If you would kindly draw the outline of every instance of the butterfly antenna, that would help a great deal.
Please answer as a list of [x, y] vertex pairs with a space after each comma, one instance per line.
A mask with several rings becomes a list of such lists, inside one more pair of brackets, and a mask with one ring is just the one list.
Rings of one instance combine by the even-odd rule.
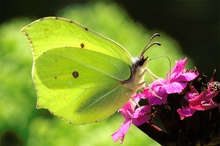
[[152, 43], [149, 47], [150, 42], [157, 36], [161, 36], [160, 35], [159, 33], [155, 33], [150, 39], [146, 45], [145, 46], [140, 56], [141, 59], [143, 57], [145, 52], [151, 47], [156, 44], [160, 46], [161, 44], [158, 42], [156, 42]]
[[150, 58], [148, 61], [154, 60], [155, 59], [164, 57], [168, 60], [169, 64], [169, 72], [167, 73], [167, 77], [170, 77], [171, 73], [171, 61], [169, 57], [165, 55], [161, 56], [159, 56]]

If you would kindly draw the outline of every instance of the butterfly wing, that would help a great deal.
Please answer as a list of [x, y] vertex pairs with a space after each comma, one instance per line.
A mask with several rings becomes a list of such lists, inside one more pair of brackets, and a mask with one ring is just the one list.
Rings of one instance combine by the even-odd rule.
[[98, 34], [91, 30], [73, 21], [64, 18], [52, 17], [45, 17], [34, 22], [27, 26], [21, 30], [28, 38], [31, 45], [33, 49], [33, 55], [35, 59], [45, 52], [49, 50], [54, 48], [67, 47], [73, 47], [86, 49], [102, 53], [119, 59], [130, 65], [131, 65], [131, 57], [129, 53], [121, 46], [115, 42], [99, 34]]
[[128, 101], [130, 97], [126, 94], [130, 91], [119, 82], [130, 78], [130, 67], [124, 62], [116, 58], [94, 51], [71, 47], [67, 48], [56, 48], [47, 51], [36, 59], [33, 69], [33, 76], [37, 94], [38, 96], [37, 108], [46, 108], [52, 113], [74, 124], [84, 124], [99, 121], [107, 118], [114, 113]]

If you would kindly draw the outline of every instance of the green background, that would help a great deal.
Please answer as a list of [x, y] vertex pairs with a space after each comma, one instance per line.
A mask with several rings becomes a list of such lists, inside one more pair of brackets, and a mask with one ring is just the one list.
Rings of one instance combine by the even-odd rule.
[[[152, 19], [147, 14], [139, 15], [134, 18], [125, 11], [125, 9], [129, 10], [134, 9], [141, 12], [137, 5], [132, 5], [130, 0], [126, 6], [122, 6], [123, 2], [119, 3], [121, 7], [117, 4], [112, 2], [85, 2], [72, 3], [65, 6], [61, 5], [56, 7], [52, 1], [33, 1], [32, 5], [26, 2], [26, 11], [17, 5], [16, 9], [21, 10], [20, 15], [15, 12], [12, 17], [9, 13], [2, 16], [0, 27], [0, 71], [0, 126], [1, 146], [12, 145], [17, 146], [21, 145], [36, 146], [52, 145], [58, 146], [62, 145], [87, 146], [120, 145], [119, 142], [114, 143], [110, 136], [115, 131], [119, 128], [123, 121], [121, 114], [116, 114], [108, 119], [98, 123], [85, 125], [70, 125], [61, 119], [53, 116], [47, 111], [43, 109], [38, 110], [35, 108], [37, 100], [32, 81], [31, 76], [32, 56], [30, 47], [26, 38], [20, 31], [21, 28], [40, 17], [54, 15], [68, 18], [78, 22], [114, 40], [126, 48], [130, 52], [132, 56], [138, 56], [149, 39], [155, 32], [159, 32], [162, 36], [154, 40], [162, 43], [161, 47], [155, 46], [145, 53], [151, 58], [167, 55], [171, 60], [172, 66], [175, 64], [174, 60], [184, 59], [186, 56], [189, 57], [189, 64], [194, 60], [194, 65], [200, 65], [204, 71], [208, 68], [211, 74], [213, 68], [219, 68], [219, 58], [212, 57], [212, 59], [206, 59], [214, 62], [209, 65], [197, 61], [197, 57], [193, 56], [193, 52], [197, 50], [201, 60], [205, 59], [208, 53], [198, 51], [199, 47], [204, 48], [203, 43], [210, 54], [214, 52], [215, 55], [219, 55], [219, 44], [215, 44], [215, 38], [213, 44], [209, 46], [210, 40], [192, 43], [196, 50], [191, 51], [182, 48], [190, 43], [181, 44], [177, 41], [179, 37], [175, 40], [172, 33], [168, 33], [168, 29], [158, 26], [165, 26], [170, 21], [169, 17], [166, 20], [158, 15], [158, 18], [153, 19], [154, 21], [148, 24], [157, 23], [154, 27], [150, 26], [146, 27], [141, 21], [137, 21], [139, 17], [146, 18], [147, 22]], [[123, 145], [129, 146], [154, 145], [159, 145], [143, 133], [134, 126], [132, 126], [126, 135]], [[156, 75], [165, 77], [166, 73], [170, 66], [166, 58], [162, 57], [149, 62], [149, 67]], [[186, 27], [194, 22], [192, 21], [185, 22], [185, 28], [188, 32], [189, 36], [184, 36], [189, 42], [194, 40], [194, 31], [190, 32]], [[219, 32], [219, 25], [213, 23], [212, 29], [207, 33], [208, 30], [204, 30], [204, 35], [211, 34], [207, 39], [212, 39], [212, 31]], [[35, 10], [38, 5], [47, 5], [48, 12], [44, 9]], [[161, 9], [152, 11], [153, 14], [165, 10], [166, 4], [161, 5]], [[177, 31], [183, 29], [181, 25], [177, 26], [170, 26]], [[199, 25], [204, 25], [199, 23], [195, 28], [201, 33]], [[7, 6], [3, 8], [2, 13], [6, 13]], [[146, 7], [153, 6], [151, 1]], [[16, 3], [11, 3], [14, 9]], [[8, 4], [4, 0], [2, 4]], [[148, 82], [152, 81], [147, 77]], [[51, 2], [51, 7], [47, 4]], [[28, 11], [32, 6], [32, 11]], [[173, 16], [170, 12], [168, 16]], [[173, 5], [174, 8], [179, 5]], [[180, 19], [177, 14], [176, 18]], [[67, 1], [62, 2], [67, 4]], [[194, 67], [189, 65], [189, 68]], [[174, 9], [178, 12], [177, 8]]]

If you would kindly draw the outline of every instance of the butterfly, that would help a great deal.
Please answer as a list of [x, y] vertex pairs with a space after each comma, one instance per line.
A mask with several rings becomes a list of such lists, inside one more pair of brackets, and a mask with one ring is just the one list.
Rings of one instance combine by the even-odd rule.
[[[73, 124], [85, 124], [95, 122], [106, 119], [127, 103], [130, 98], [140, 89], [144, 86], [144, 77], [146, 72], [148, 57], [144, 57], [144, 54], [150, 41], [148, 43], [138, 58], [132, 59], [130, 54], [122, 46], [110, 39], [101, 35], [78, 23], [64, 18], [56, 17], [46, 17], [35, 21], [25, 27], [20, 31], [27, 36], [32, 49], [33, 59], [32, 76], [37, 96], [37, 108], [42, 108], [47, 109], [53, 114]], [[156, 36], [160, 34], [156, 34], [152, 36], [151, 40]]]

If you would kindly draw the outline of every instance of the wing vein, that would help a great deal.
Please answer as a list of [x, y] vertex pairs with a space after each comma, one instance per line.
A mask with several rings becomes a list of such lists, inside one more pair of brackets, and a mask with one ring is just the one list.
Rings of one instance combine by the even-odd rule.
[[81, 113], [83, 113], [88, 110], [88, 109], [96, 104], [96, 103], [104, 98], [119, 88], [120, 87], [118, 84], [118, 86], [114, 88], [102, 96], [97, 100], [95, 101], [82, 111]]

